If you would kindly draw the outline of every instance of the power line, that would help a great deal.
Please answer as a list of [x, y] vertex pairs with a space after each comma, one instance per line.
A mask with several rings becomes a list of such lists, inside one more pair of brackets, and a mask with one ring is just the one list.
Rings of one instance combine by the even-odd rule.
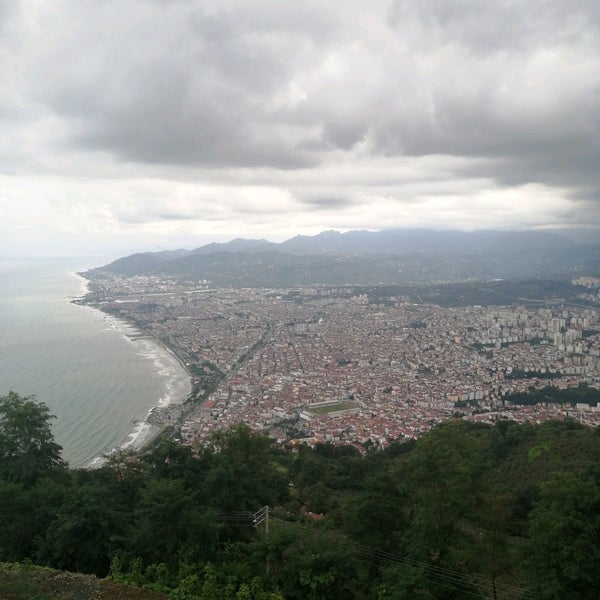
[[[378, 565], [384, 562], [406, 565], [420, 569], [429, 575], [433, 584], [438, 586], [460, 588], [462, 593], [468, 596], [481, 597], [481, 590], [491, 587], [492, 583], [489, 579], [420, 561], [386, 551], [366, 546], [347, 540], [341, 540], [341, 536], [337, 533], [321, 529], [317, 530], [309, 524], [289, 521], [270, 515], [270, 508], [266, 506], [255, 512], [244, 511], [220, 512], [216, 514], [222, 521], [240, 526], [251, 526], [258, 528], [265, 524], [265, 531], [268, 537], [270, 522], [276, 523], [286, 528], [294, 528], [303, 538], [309, 535], [320, 534], [338, 542], [342, 541], [356, 553], [359, 558], [372, 564]], [[496, 599], [506, 599], [535, 600], [539, 596], [518, 586], [496, 581], [493, 585]], [[493, 598], [489, 594], [486, 598]]]

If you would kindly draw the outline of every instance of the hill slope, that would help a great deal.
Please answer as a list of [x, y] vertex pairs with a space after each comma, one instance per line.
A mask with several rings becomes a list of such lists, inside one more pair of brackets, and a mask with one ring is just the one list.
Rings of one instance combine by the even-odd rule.
[[91, 599], [98, 600], [168, 600], [168, 595], [135, 587], [120, 585], [105, 579], [99, 579], [94, 576], [67, 572], [36, 566], [0, 563], [0, 597], [4, 600], [87, 600]]
[[91, 277], [100, 277], [107, 274], [129, 277], [137, 275], [153, 275], [204, 280], [218, 286], [249, 287], [288, 287], [303, 285], [375, 284], [453, 282], [469, 279], [517, 278], [571, 274], [600, 275], [600, 244], [588, 245], [578, 244], [554, 233], [481, 231], [477, 232], [390, 229], [377, 232], [363, 231], [338, 232], [326, 231], [314, 236], [298, 236], [277, 245], [263, 240], [234, 240], [226, 244], [211, 244], [189, 251], [133, 254], [86, 273]]

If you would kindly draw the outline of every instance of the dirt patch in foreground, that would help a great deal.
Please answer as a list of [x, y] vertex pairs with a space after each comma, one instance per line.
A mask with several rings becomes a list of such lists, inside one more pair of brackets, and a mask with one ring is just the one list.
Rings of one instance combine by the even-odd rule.
[[59, 571], [43, 567], [38, 567], [26, 565], [16, 565], [0, 563], [0, 599], [5, 600], [168, 600], [168, 596], [162, 593], [116, 584], [110, 580], [100, 579], [94, 576]]

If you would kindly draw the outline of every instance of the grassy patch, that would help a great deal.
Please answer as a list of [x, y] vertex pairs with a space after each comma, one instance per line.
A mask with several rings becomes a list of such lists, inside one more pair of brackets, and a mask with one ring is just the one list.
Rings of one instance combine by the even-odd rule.
[[316, 414], [326, 414], [345, 411], [348, 410], [358, 408], [357, 404], [350, 402], [342, 402], [323, 406], [311, 407], [308, 409], [311, 413]]

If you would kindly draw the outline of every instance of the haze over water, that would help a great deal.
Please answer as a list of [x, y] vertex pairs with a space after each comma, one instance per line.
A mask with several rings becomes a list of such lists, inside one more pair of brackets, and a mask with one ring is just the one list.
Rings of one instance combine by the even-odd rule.
[[81, 259], [25, 260], [0, 260], [0, 396], [12, 390], [22, 395], [36, 394], [37, 399], [46, 403], [56, 418], [52, 423], [55, 439], [63, 448], [63, 455], [72, 467], [81, 466], [105, 451], [141, 440], [148, 429], [145, 420], [150, 409], [158, 405], [182, 401], [190, 392], [189, 377], [173, 355], [152, 340], [127, 338], [127, 325], [92, 309], [72, 304], [70, 299], [82, 295], [84, 281], [74, 273], [95, 266]]

